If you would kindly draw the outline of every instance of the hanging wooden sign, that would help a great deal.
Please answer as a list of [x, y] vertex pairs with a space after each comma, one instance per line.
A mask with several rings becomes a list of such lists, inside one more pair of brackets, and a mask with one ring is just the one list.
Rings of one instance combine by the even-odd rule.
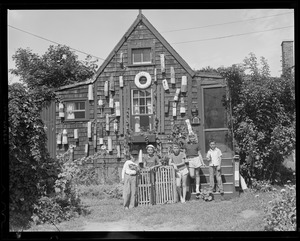
[[88, 100], [94, 100], [93, 91], [93, 85], [91, 84], [89, 84], [88, 89]]
[[114, 78], [113, 74], [112, 76], [111, 74], [109, 82], [109, 87], [110, 91], [113, 91], [111, 92], [115, 91]]
[[108, 97], [108, 96], [109, 92], [108, 94], [109, 88], [108, 81], [105, 81], [104, 86], [104, 96], [107, 97]]
[[63, 131], [62, 144], [68, 144], [67, 134], [67, 130], [65, 128]]
[[112, 150], [112, 139], [109, 135], [108, 137], [108, 148], [107, 148], [110, 153]]
[[119, 76], [119, 84], [120, 88], [123, 88], [124, 86], [123, 76]]
[[164, 54], [160, 54], [161, 69], [161, 72], [164, 73], [165, 73], [165, 58]]
[[173, 66], [171, 66], [170, 72], [171, 84], [175, 84], [176, 83], [175, 80], [175, 71]]
[[169, 90], [169, 88], [168, 83], [166, 79], [165, 78], [162, 82], [163, 87], [165, 91]]
[[181, 88], [181, 92], [186, 93], [187, 91], [187, 76], [182, 76]]
[[180, 88], [177, 88], [176, 91], [174, 98], [174, 101], [178, 101], [179, 100]]
[[93, 137], [92, 136], [91, 131], [92, 133], [91, 127], [92, 123], [89, 121], [87, 124], [87, 135], [89, 139]]
[[60, 118], [64, 118], [65, 117], [64, 108], [64, 104], [63, 103], [59, 103], [59, 116]]
[[78, 137], [78, 129], [74, 129], [74, 139], [76, 140], [80, 139]]
[[106, 114], [106, 131], [109, 131], [110, 127], [109, 129], [109, 116], [110, 115]]
[[116, 101], [115, 104], [115, 113], [118, 118], [120, 115], [120, 102]]

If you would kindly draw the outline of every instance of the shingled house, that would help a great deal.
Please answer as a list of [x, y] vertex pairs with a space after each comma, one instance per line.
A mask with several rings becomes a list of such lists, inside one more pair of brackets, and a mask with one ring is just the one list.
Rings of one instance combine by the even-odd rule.
[[[227, 92], [226, 82], [221, 76], [193, 71], [184, 60], [140, 12], [136, 19], [91, 79], [83, 82], [61, 87], [57, 91], [62, 103], [57, 103], [49, 108], [48, 123], [53, 123], [52, 128], [48, 135], [52, 135], [48, 147], [53, 156], [66, 151], [70, 145], [74, 145], [74, 159], [94, 154], [101, 150], [106, 150], [105, 158], [99, 158], [95, 164], [98, 168], [104, 163], [113, 169], [122, 169], [124, 150], [130, 140], [129, 150], [145, 150], [145, 146], [149, 143], [155, 145], [162, 156], [166, 154], [171, 144], [170, 138], [174, 126], [186, 127], [190, 131], [196, 132], [202, 147], [202, 155], [204, 156], [208, 149], [208, 140], [214, 138], [223, 153], [223, 180], [225, 184], [225, 192], [234, 193], [234, 166], [232, 145], [228, 137], [227, 119], [228, 113], [223, 106], [222, 101]], [[208, 170], [203, 172], [203, 179], [208, 179]], [[52, 117], [55, 110], [55, 118]]]

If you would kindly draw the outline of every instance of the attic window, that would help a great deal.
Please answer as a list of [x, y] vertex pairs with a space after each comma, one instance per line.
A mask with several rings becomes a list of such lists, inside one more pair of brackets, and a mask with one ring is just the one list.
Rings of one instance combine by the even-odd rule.
[[137, 49], [132, 49], [132, 64], [140, 64], [151, 63], [151, 48], [141, 48]]

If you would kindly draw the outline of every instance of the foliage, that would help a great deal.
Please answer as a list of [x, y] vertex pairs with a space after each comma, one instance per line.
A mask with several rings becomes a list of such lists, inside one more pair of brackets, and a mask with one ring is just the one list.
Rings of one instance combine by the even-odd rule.
[[267, 214], [264, 221], [266, 222], [265, 227], [265, 231], [296, 231], [296, 186], [289, 184], [279, 191], [275, 191], [273, 195], [273, 200], [269, 201], [269, 202], [265, 210]]
[[232, 109], [232, 118], [229, 126], [233, 131], [235, 141], [241, 157], [241, 172], [247, 181], [251, 177], [260, 180], [281, 181], [281, 164], [286, 156], [290, 155], [295, 146], [295, 97], [294, 93], [295, 85], [292, 79], [270, 77], [269, 68], [266, 60], [261, 57], [260, 66], [255, 55], [251, 53], [249, 58], [244, 59], [244, 65], [234, 66], [225, 69], [220, 67], [219, 73], [226, 79], [230, 90], [231, 102], [226, 100], [224, 104]]
[[36, 97], [36, 92], [29, 91], [19, 82], [9, 86], [8, 98], [9, 114], [9, 175], [9, 187], [10, 191], [9, 204], [11, 218], [18, 213], [22, 213], [28, 215], [32, 212], [34, 203], [43, 195], [53, 191], [53, 185], [58, 173], [58, 165], [56, 161], [51, 159], [46, 149], [46, 135], [44, 129], [44, 125], [39, 114], [42, 106], [41, 100]]
[[119, 183], [114, 183], [116, 184], [109, 184], [111, 185], [106, 184], [96, 185], [88, 185], [90, 186], [83, 185], [79, 185], [78, 188], [79, 194], [81, 197], [88, 198], [92, 198], [103, 199], [107, 198], [112, 199], [110, 198], [122, 199], [123, 191], [123, 185]]

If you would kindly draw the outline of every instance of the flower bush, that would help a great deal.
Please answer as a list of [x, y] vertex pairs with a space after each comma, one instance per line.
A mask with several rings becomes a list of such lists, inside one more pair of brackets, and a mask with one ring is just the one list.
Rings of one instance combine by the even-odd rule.
[[265, 229], [267, 231], [296, 231], [296, 190], [295, 185], [287, 184], [283, 189], [274, 191], [273, 196], [273, 200], [269, 202], [265, 210], [267, 214], [264, 221], [266, 222]]

